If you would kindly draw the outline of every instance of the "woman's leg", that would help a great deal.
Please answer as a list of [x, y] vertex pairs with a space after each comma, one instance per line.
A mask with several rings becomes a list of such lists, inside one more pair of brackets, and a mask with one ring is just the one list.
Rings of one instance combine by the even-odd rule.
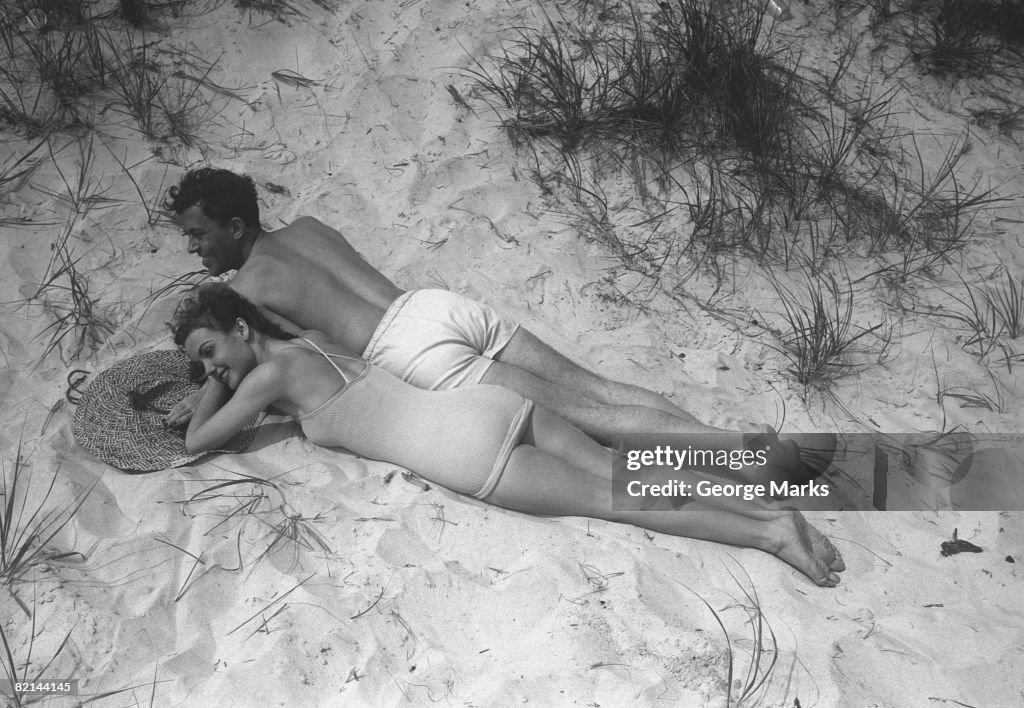
[[[581, 468], [600, 478], [610, 490], [613, 482], [613, 468], [615, 456], [585, 433], [550, 411], [540, 406], [535, 406], [521, 443], [535, 447], [560, 459], [567, 464]], [[651, 483], [658, 483], [658, 477], [675, 478], [694, 483], [710, 477], [688, 470], [675, 470], [646, 467], [647, 475]], [[734, 506], [733, 511], [754, 518], [774, 518], [774, 511], [762, 504], [743, 502], [733, 505], [734, 499], [723, 500], [719, 506]], [[628, 497], [624, 488], [615, 497], [621, 501]], [[713, 481], [727, 481], [720, 478]]]
[[[538, 515], [581, 516], [631, 524], [664, 533], [761, 549], [776, 556], [798, 569], [819, 585], [834, 586], [839, 582], [838, 573], [846, 567], [831, 544], [797, 512], [779, 511], [757, 504], [738, 501], [727, 509], [713, 507], [702, 502], [692, 502], [682, 511], [671, 510], [665, 498], [665, 510], [613, 509], [612, 455], [594, 441], [553, 414], [541, 408], [536, 411], [525, 443], [513, 451], [501, 480], [486, 501], [503, 507]], [[616, 498], [627, 500], [624, 492]], [[677, 478], [687, 475], [673, 472]]]

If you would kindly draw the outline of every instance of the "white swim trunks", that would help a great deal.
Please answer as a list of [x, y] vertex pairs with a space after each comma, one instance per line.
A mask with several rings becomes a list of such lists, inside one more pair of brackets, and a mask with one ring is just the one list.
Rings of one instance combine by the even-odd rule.
[[417, 290], [405, 292], [392, 303], [376, 329], [363, 355], [367, 361], [420, 388], [438, 390], [479, 383], [497, 355], [509, 342], [519, 326], [483, 304], [446, 290]]

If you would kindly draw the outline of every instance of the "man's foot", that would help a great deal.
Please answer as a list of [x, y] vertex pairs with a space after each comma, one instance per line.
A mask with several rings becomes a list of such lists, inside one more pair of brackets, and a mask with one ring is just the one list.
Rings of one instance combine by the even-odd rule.
[[840, 554], [826, 537], [806, 521], [802, 514], [793, 510], [778, 519], [779, 534], [773, 554], [803, 573], [814, 583], [823, 587], [835, 587], [841, 581], [838, 573], [845, 570], [845, 564]]
[[817, 477], [824, 473], [831, 465], [837, 453], [839, 441], [838, 436], [832, 433], [806, 433], [797, 435], [802, 445], [800, 455], [806, 470]]
[[820, 477], [830, 465], [836, 450], [836, 436], [828, 433], [800, 434], [800, 440], [805, 443], [803, 449], [793, 440], [781, 440], [776, 436], [759, 436], [748, 443], [751, 449], [767, 449], [767, 465], [757, 466], [753, 481], [764, 484], [785, 482], [791, 484], [804, 484]]

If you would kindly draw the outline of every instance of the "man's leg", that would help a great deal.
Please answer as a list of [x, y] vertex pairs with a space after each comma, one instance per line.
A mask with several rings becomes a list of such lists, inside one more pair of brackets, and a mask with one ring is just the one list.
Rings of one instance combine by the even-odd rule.
[[565, 389], [569, 389], [600, 403], [619, 406], [630, 405], [656, 409], [693, 423], [700, 423], [694, 417], [661, 395], [641, 387], [610, 380], [588, 370], [572, 361], [548, 345], [521, 326], [510, 341], [494, 358], [499, 362], [517, 367]]
[[[662, 410], [641, 405], [611, 405], [589, 398], [578, 391], [540, 377], [530, 372], [502, 361], [495, 361], [488, 369], [480, 383], [499, 385], [513, 390], [563, 418], [604, 444], [613, 447], [637, 448], [649, 443], [649, 438], [642, 436], [652, 434], [688, 434], [692, 445], [742, 449], [744, 437], [739, 433], [704, 425], [691, 416], [683, 418]], [[722, 433], [728, 434], [729, 438], [723, 438]], [[702, 434], [710, 434], [705, 439]]]

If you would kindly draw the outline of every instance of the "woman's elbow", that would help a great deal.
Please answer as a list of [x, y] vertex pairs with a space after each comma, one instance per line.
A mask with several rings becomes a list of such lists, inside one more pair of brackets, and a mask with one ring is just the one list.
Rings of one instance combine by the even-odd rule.
[[191, 455], [204, 453], [213, 449], [213, 446], [205, 442], [198, 436], [190, 434], [186, 434], [185, 441], [185, 448], [187, 453]]

